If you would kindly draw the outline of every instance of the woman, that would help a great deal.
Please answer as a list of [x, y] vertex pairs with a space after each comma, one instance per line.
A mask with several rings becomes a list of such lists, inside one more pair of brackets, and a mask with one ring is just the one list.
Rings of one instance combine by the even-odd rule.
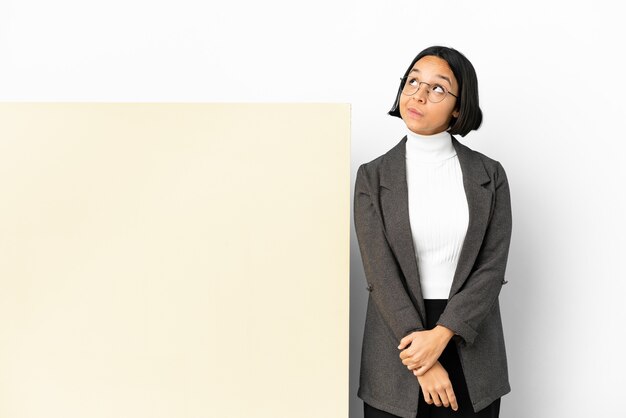
[[420, 417], [499, 417], [500, 397], [511, 391], [508, 379], [507, 361], [498, 298], [504, 279], [512, 228], [509, 185], [501, 163], [460, 143], [453, 135], [464, 136], [481, 125], [482, 113], [479, 106], [476, 74], [471, 63], [458, 50], [434, 45], [419, 53], [404, 74], [390, 115], [400, 117], [406, 125], [406, 136], [388, 152], [358, 168], [355, 187], [354, 221], [369, 292], [361, 362], [360, 384], [357, 394], [364, 401], [365, 418]]

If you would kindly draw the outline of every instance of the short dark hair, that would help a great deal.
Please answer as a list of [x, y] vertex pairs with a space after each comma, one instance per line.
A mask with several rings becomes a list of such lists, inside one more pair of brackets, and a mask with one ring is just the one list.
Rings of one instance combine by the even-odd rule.
[[392, 108], [387, 114], [401, 118], [399, 107], [401, 93], [410, 71], [418, 60], [425, 56], [435, 56], [441, 58], [447, 62], [451, 69], [456, 79], [459, 86], [458, 96], [454, 110], [458, 110], [459, 114], [458, 118], [452, 117], [449, 127], [450, 134], [454, 135], [458, 134], [463, 137], [473, 130], [477, 130], [480, 126], [482, 122], [482, 112], [479, 106], [478, 85], [476, 73], [474, 68], [470, 61], [462, 54], [456, 50], [445, 46], [432, 46], [420, 52], [413, 60], [407, 69], [400, 83], [395, 102]]

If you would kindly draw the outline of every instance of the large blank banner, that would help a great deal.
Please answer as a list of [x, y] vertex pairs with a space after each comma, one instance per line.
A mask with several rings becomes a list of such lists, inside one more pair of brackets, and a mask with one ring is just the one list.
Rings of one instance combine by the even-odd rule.
[[348, 418], [350, 181], [350, 108], [348, 104], [254, 104], [0, 103], [0, 418], [184, 418], [189, 417]]

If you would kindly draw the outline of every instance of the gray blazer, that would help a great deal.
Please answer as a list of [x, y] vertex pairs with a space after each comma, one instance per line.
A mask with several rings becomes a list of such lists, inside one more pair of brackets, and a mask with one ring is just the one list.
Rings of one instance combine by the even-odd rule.
[[[405, 418], [414, 418], [419, 415], [417, 410], [420, 387], [416, 376], [402, 364], [397, 347], [403, 337], [416, 330], [424, 330], [425, 306], [421, 291], [418, 270], [409, 221], [405, 152], [406, 136], [386, 153], [358, 168], [354, 196], [354, 222], [369, 292], [361, 357], [360, 381], [357, 396], [374, 407]], [[510, 392], [505, 345], [498, 296], [503, 285], [512, 229], [510, 194], [506, 173], [500, 163], [462, 144], [453, 136], [452, 141], [460, 163], [469, 211], [469, 224], [445, 309], [437, 322], [455, 332], [452, 338], [458, 351], [474, 411], [478, 412], [500, 397]]]

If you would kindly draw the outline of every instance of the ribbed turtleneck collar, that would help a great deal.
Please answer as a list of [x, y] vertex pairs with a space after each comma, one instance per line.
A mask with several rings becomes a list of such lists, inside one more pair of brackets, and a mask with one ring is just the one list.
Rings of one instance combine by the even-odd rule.
[[425, 162], [440, 162], [456, 155], [456, 151], [452, 143], [452, 138], [449, 132], [445, 131], [431, 135], [423, 135], [415, 133], [406, 127], [407, 138], [406, 145], [406, 160]]

